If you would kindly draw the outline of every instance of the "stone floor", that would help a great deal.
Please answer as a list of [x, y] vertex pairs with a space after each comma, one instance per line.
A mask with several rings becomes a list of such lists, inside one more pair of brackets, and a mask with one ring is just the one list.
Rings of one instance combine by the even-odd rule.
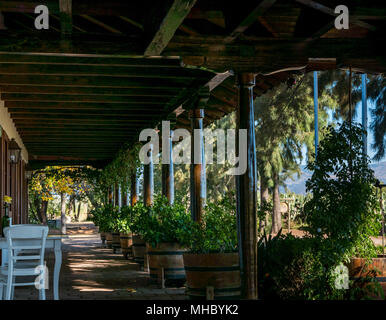
[[[186, 299], [184, 287], [180, 288], [169, 287], [162, 289], [157, 285], [150, 282], [147, 272], [142, 271], [139, 265], [131, 260], [126, 260], [121, 253], [114, 254], [111, 249], [103, 248], [99, 235], [94, 232], [90, 232], [90, 225], [86, 224], [70, 224], [68, 232], [70, 238], [63, 240], [63, 259], [60, 277], [60, 290], [59, 294], [61, 300], [115, 300], [128, 299], [175, 300], [177, 299], [182, 300]], [[38, 299], [38, 291], [33, 287], [18, 287], [15, 291], [15, 300], [23, 300]], [[47, 292], [47, 299], [53, 299], [52, 286], [52, 275], [54, 260], [53, 252], [47, 250], [46, 257], [47, 263], [50, 273], [50, 286]]]

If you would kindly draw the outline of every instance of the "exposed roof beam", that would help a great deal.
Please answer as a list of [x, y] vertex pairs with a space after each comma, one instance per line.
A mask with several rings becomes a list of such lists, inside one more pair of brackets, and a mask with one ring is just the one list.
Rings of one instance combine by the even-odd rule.
[[119, 16], [120, 19], [131, 24], [140, 29], [143, 31], [144, 29], [143, 25], [125, 16]]
[[147, 47], [144, 54], [147, 56], [153, 56], [160, 55], [164, 49], [168, 44], [183, 21], [189, 13], [192, 7], [193, 7], [197, 0], [174, 0], [166, 15], [162, 21], [160, 25], [152, 39], [150, 43]]
[[228, 43], [232, 42], [236, 39], [255, 22], [258, 17], [262, 16], [268, 9], [272, 7], [276, 0], [262, 0], [258, 6], [237, 26], [229, 36], [225, 38], [225, 42]]
[[110, 26], [95, 18], [88, 15], [82, 14], [84, 15], [81, 15], [83, 18], [91, 22], [108, 31], [114, 33], [118, 34], [122, 34], [122, 32]]
[[[336, 14], [334, 10], [315, 1], [311, 0], [294, 0], [314, 9], [322, 12], [329, 15], [334, 16], [338, 16], [338, 14]], [[355, 17], [350, 16], [349, 21], [352, 23], [375, 32], [376, 29], [377, 28], [367, 23], [362, 21], [359, 19]]]

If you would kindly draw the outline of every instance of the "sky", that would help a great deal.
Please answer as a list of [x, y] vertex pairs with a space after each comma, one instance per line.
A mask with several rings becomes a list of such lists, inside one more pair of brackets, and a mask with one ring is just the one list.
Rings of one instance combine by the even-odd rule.
[[[371, 146], [374, 141], [372, 132], [368, 130], [368, 137], [367, 142], [368, 142], [367, 149], [368, 155], [370, 156], [371, 162], [372, 164], [381, 162], [385, 162], [386, 165], [386, 156], [382, 158], [379, 162], [377, 161], [372, 160], [373, 156], [374, 156], [375, 152], [371, 147]], [[362, 102], [359, 102], [356, 107], [356, 113], [352, 120], [355, 122], [362, 123]], [[368, 129], [369, 130], [369, 126], [372, 121], [373, 117], [372, 116], [371, 110], [375, 109], [375, 107], [373, 103], [369, 100], [367, 100], [368, 116]], [[333, 120], [333, 111], [329, 109], [328, 114], [329, 116], [328, 123], [331, 123]], [[306, 165], [307, 163], [305, 158], [304, 156], [301, 165]], [[307, 154], [306, 153], [306, 149], [307, 148], [303, 147], [303, 155]]]

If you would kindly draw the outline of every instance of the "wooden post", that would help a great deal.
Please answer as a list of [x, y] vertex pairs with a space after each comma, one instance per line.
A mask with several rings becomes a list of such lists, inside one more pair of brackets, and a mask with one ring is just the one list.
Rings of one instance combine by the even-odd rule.
[[108, 202], [109, 204], [113, 204], [113, 188], [111, 185], [108, 189]]
[[167, 139], [167, 141], [163, 141], [162, 145], [163, 149], [164, 147], [168, 149], [168, 153], [169, 163], [167, 164], [162, 164], [162, 195], [168, 198], [169, 202], [169, 204], [173, 204], [174, 200], [174, 172], [172, 154], [172, 145], [171, 134]]
[[136, 170], [133, 170], [132, 174], [131, 175], [131, 180], [130, 197], [130, 202], [131, 206], [134, 206], [138, 200], [138, 192], [137, 183]]
[[128, 205], [127, 198], [128, 195], [127, 188], [123, 189], [121, 186], [122, 202], [122, 206], [126, 206]]
[[210, 93], [208, 87], [204, 87], [200, 89], [197, 100], [190, 111], [191, 125], [191, 155], [190, 178], [191, 209], [192, 220], [200, 222], [201, 220], [202, 212], [206, 199], [206, 187], [205, 164], [204, 142], [203, 135], [203, 130], [204, 108], [209, 98]]
[[[237, 215], [239, 244], [239, 253], [242, 287], [242, 298], [247, 299], [257, 299], [257, 232], [256, 228], [257, 172], [255, 142], [254, 113], [253, 94], [253, 88], [255, 84], [255, 75], [252, 73], [240, 73], [237, 78], [237, 84], [239, 88], [239, 106], [237, 110], [237, 129], [245, 129], [247, 130], [247, 155], [237, 155], [247, 157], [247, 168], [245, 173], [236, 176]], [[239, 131], [237, 130], [236, 140], [237, 148], [237, 152], [239, 149]]]
[[153, 199], [154, 184], [153, 167], [152, 153], [152, 149], [149, 149], [148, 154], [148, 156], [151, 160], [149, 164], [144, 165], [144, 189], [143, 187], [144, 203], [147, 207], [148, 206], [152, 205]]

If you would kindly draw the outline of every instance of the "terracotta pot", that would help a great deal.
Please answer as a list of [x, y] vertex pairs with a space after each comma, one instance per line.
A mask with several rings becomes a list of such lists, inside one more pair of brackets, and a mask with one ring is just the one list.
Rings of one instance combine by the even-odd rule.
[[132, 234], [131, 232], [129, 233], [120, 233], [120, 244], [122, 253], [126, 260], [127, 258], [128, 260], [129, 255], [132, 255]]
[[187, 287], [187, 292], [191, 300], [192, 299], [204, 299], [212, 294], [214, 299], [239, 299], [241, 295], [241, 285], [239, 261], [238, 253], [218, 253], [200, 254], [184, 253], [183, 258], [186, 273]]
[[163, 267], [164, 270], [164, 280], [185, 280], [185, 272], [183, 258], [183, 253], [187, 251], [181, 247], [178, 243], [159, 243], [155, 248], [147, 244], [147, 251], [149, 264], [150, 278], [155, 280], [159, 278], [160, 272]]
[[101, 232], [100, 235], [101, 240], [103, 245], [105, 244], [106, 240], [106, 236], [105, 232]]

